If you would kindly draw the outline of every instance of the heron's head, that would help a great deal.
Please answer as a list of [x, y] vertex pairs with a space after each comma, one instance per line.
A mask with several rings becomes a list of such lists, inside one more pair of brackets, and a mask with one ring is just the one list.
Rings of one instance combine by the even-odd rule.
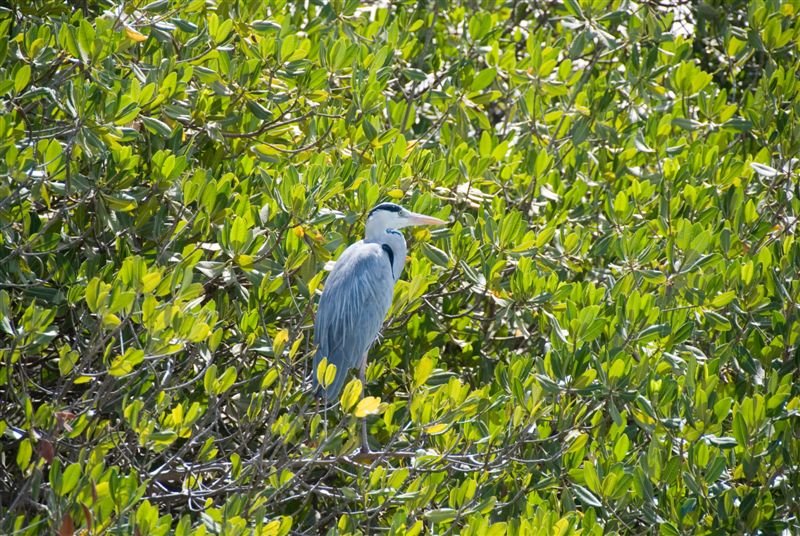
[[428, 225], [441, 225], [447, 223], [437, 218], [417, 213], [412, 212], [396, 204], [387, 202], [378, 204], [369, 213], [366, 224], [368, 237], [381, 233], [388, 229], [398, 229], [411, 226]]

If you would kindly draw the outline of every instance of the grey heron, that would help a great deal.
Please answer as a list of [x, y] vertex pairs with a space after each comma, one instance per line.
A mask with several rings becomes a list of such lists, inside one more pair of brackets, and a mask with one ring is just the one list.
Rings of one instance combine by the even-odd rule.
[[[394, 203], [380, 203], [369, 212], [366, 224], [365, 238], [351, 245], [343, 252], [326, 280], [316, 315], [314, 339], [317, 350], [313, 360], [312, 379], [314, 391], [328, 401], [336, 401], [350, 369], [358, 369], [361, 381], [365, 384], [367, 352], [378, 336], [392, 301], [394, 287], [402, 272], [406, 260], [407, 248], [404, 236], [398, 229], [410, 226], [446, 224], [444, 220], [412, 212]], [[334, 380], [325, 387], [319, 384], [316, 371], [323, 358], [337, 367]], [[362, 420], [362, 448], [367, 449], [366, 423]]]

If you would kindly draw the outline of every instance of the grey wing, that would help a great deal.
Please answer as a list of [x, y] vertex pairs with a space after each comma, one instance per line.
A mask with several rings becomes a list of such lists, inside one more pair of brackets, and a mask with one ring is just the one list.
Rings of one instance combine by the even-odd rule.
[[323, 357], [327, 357], [329, 363], [335, 364], [337, 368], [335, 379], [326, 389], [319, 389], [327, 399], [336, 399], [345, 382], [349, 370], [358, 367], [369, 348], [377, 338], [391, 304], [395, 281], [392, 275], [392, 269], [388, 257], [378, 244], [361, 242], [350, 247], [337, 262], [326, 283], [319, 305], [315, 325], [315, 342], [317, 346], [312, 373], [313, 383], [317, 386], [317, 368]]

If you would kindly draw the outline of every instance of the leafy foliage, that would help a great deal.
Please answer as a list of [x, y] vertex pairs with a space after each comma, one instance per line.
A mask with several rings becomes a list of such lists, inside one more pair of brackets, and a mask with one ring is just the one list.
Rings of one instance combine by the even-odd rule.
[[[678, 3], [577, 0], [561, 2], [384, 3], [203, 0], [138, 2], [32, 0], [1, 11], [0, 30], [0, 507], [2, 532], [155, 534], [353, 532], [496, 534], [642, 532], [657, 528], [663, 534], [798, 530], [800, 245], [797, 241], [798, 202], [800, 2], [788, 1]], [[315, 296], [324, 284], [324, 265], [361, 236], [365, 211], [386, 198], [451, 221], [447, 229], [412, 231], [410, 258], [381, 341], [372, 351], [366, 385], [350, 382], [337, 409], [319, 409], [308, 391]], [[361, 416], [367, 416], [374, 454], [356, 457]]]

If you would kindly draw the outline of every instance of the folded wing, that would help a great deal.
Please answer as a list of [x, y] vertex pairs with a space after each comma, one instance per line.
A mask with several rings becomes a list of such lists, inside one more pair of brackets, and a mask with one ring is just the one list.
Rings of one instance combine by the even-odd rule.
[[389, 256], [380, 244], [361, 241], [349, 247], [338, 260], [327, 280], [320, 300], [315, 325], [315, 343], [317, 347], [312, 374], [314, 386], [318, 386], [316, 370], [323, 357], [337, 366], [335, 380], [324, 390], [320, 386], [318, 390], [327, 400], [336, 400], [351, 369], [359, 367], [368, 350], [377, 338], [391, 304], [395, 281]]

